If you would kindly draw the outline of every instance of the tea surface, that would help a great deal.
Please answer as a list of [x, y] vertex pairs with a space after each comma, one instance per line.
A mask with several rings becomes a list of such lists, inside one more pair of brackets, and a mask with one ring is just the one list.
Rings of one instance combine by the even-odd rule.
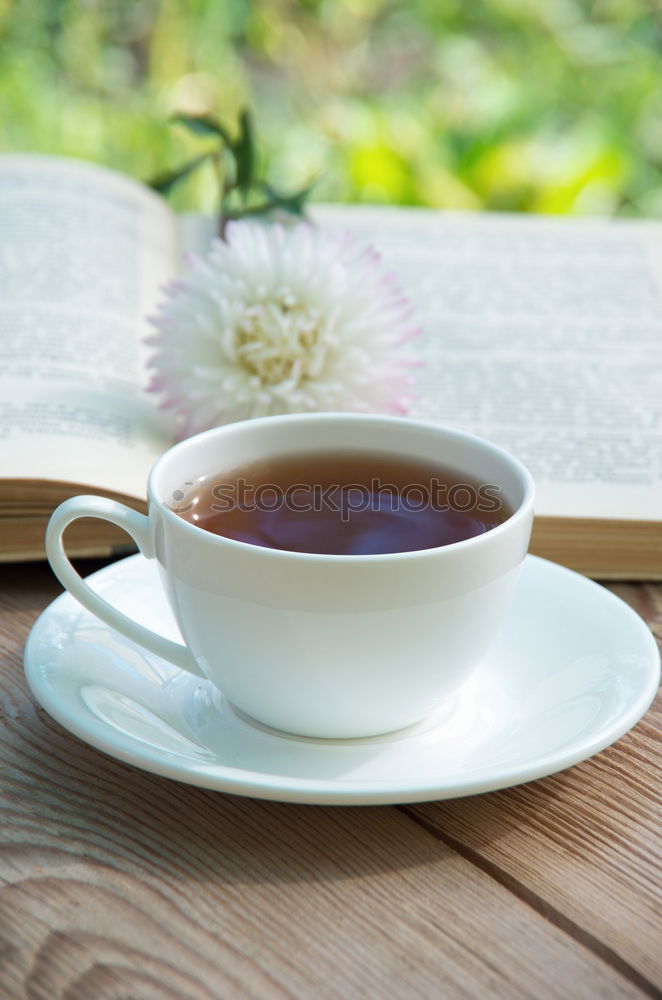
[[258, 546], [304, 553], [344, 555], [365, 555], [413, 551], [451, 544], [484, 533], [504, 521], [509, 515], [494, 484], [476, 482], [443, 466], [398, 456], [347, 451], [275, 457], [252, 464], [203, 476], [190, 486], [188, 493], [178, 490], [171, 508], [186, 520], [209, 532]]

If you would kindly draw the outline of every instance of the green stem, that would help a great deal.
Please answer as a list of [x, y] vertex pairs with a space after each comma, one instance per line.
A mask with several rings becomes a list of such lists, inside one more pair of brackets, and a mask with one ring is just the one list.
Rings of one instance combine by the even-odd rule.
[[220, 199], [218, 217], [218, 234], [222, 240], [225, 238], [226, 217], [225, 208], [226, 198], [230, 188], [229, 181], [227, 176], [224, 171], [223, 162], [223, 145], [219, 149], [213, 153], [212, 159], [217, 179], [218, 189], [220, 193]]

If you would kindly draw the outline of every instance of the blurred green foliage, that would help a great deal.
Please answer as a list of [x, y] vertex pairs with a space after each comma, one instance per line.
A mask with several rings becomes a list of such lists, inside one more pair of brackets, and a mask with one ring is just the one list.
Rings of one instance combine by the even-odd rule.
[[[204, 140], [166, 122], [176, 112], [215, 114], [232, 130], [244, 104], [254, 109], [265, 176], [279, 188], [294, 189], [319, 176], [316, 199], [585, 214], [662, 215], [662, 12], [652, 0], [281, 0], [0, 0], [0, 90], [4, 96], [0, 148], [72, 155], [96, 160], [144, 179], [177, 165], [204, 148]], [[203, 171], [175, 193], [178, 207], [211, 208], [214, 179]]]

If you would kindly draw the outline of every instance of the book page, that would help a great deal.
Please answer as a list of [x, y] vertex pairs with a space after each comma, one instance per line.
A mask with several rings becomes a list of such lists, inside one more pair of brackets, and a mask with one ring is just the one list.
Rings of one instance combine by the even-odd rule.
[[662, 226], [647, 222], [577, 220], [491, 214], [447, 214], [420, 210], [317, 206], [314, 214], [319, 222], [335, 229], [345, 229], [381, 250], [385, 266], [399, 277], [401, 286], [414, 305], [423, 332], [412, 345], [425, 362], [417, 377], [417, 397], [411, 416], [455, 426], [492, 439], [525, 461], [537, 483], [537, 514], [555, 516], [654, 519], [662, 518]]
[[144, 390], [146, 348], [141, 339], [148, 330], [145, 317], [155, 306], [159, 286], [171, 276], [178, 260], [174, 220], [164, 203], [140, 184], [98, 166], [58, 158], [8, 155], [0, 157], [0, 412], [0, 478], [62, 480], [143, 498], [147, 474], [153, 462], [171, 443], [165, 424]]

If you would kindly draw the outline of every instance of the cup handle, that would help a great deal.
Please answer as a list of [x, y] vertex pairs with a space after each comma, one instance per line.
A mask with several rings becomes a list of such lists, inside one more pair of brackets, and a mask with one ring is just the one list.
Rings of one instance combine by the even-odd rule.
[[172, 641], [141, 625], [113, 607], [93, 590], [75, 570], [65, 553], [62, 536], [65, 529], [71, 522], [81, 517], [93, 517], [111, 522], [126, 531], [137, 544], [141, 553], [148, 558], [154, 558], [154, 547], [150, 529], [149, 518], [113, 500], [95, 496], [80, 496], [66, 500], [56, 508], [50, 519], [46, 533], [46, 551], [51, 567], [62, 584], [83, 606], [112, 628], [149, 651], [194, 675], [204, 677], [193, 656], [185, 645]]

